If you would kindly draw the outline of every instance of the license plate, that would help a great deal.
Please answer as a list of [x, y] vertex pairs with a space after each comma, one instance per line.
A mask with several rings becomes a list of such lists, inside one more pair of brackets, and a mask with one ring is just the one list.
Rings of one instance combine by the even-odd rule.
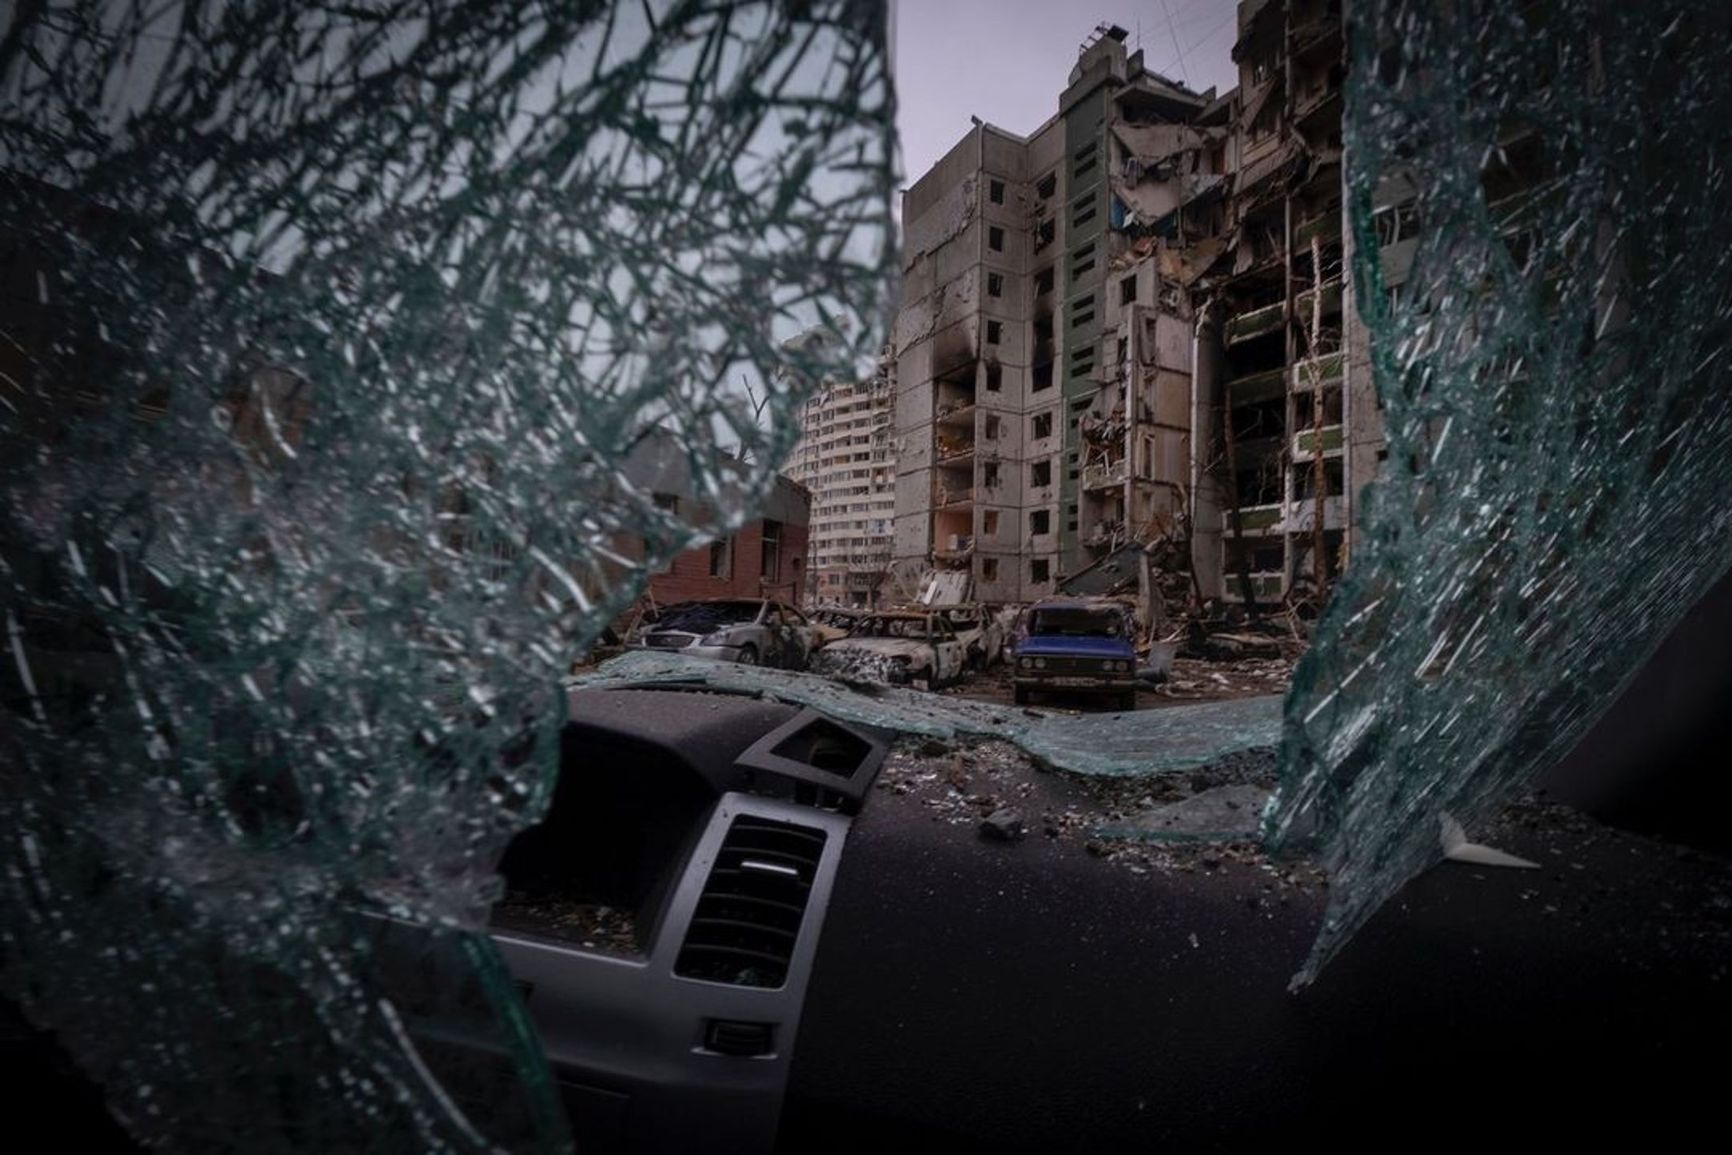
[[1097, 687], [1105, 684], [1103, 679], [1095, 677], [1060, 676], [1041, 679], [1043, 684], [1060, 687]]

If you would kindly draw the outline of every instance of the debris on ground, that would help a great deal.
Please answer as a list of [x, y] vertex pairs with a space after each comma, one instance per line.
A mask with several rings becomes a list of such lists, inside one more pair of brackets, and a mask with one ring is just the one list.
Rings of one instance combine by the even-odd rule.
[[979, 829], [982, 835], [991, 841], [1012, 842], [1021, 840], [1026, 834], [1025, 824], [1021, 812], [1011, 807], [1002, 807], [995, 810], [981, 821]]
[[1209, 787], [1177, 802], [1157, 807], [1102, 833], [1124, 838], [1153, 841], [1174, 840], [1240, 841], [1257, 838], [1263, 809], [1271, 794], [1269, 789], [1249, 782]]
[[[986, 739], [938, 743], [910, 736], [895, 743], [878, 776], [875, 789], [919, 807], [935, 822], [975, 828], [983, 841], [997, 841], [1020, 823], [1021, 833], [1006, 839], [1011, 842], [1036, 832], [1043, 843], [1074, 849], [1139, 876], [1154, 873], [1219, 873], [1228, 869], [1256, 871], [1245, 901], [1252, 909], [1286, 901], [1294, 890], [1320, 891], [1327, 886], [1322, 867], [1307, 860], [1272, 860], [1260, 850], [1254, 824], [1230, 841], [1194, 839], [1151, 842], [1113, 834], [1115, 829], [1195, 798], [1247, 802], [1266, 797], [1275, 785], [1275, 750], [1271, 746], [1231, 752], [1185, 773], [1114, 776], [1075, 774], [1050, 768], [1006, 740]], [[1249, 821], [1261, 814], [1255, 804], [1247, 807]]]

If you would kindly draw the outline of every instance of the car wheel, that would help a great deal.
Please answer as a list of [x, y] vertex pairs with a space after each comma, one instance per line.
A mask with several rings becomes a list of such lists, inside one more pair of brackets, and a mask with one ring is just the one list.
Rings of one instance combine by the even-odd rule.
[[747, 644], [742, 646], [736, 659], [739, 664], [750, 665], [758, 665], [759, 657], [755, 646]]

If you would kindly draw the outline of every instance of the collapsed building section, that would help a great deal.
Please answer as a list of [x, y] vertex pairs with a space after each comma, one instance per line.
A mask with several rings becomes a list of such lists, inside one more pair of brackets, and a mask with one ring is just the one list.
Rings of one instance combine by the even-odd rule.
[[1198, 327], [1196, 500], [1191, 560], [1203, 595], [1248, 603], [1317, 602], [1347, 561], [1354, 521], [1353, 497], [1376, 470], [1382, 436], [1363, 335], [1353, 305], [1342, 222], [1342, 44], [1339, 0], [1248, 0], [1239, 5], [1239, 37], [1233, 49], [1241, 80], [1231, 117], [1232, 174], [1220, 250], [1195, 287], [1201, 321]]

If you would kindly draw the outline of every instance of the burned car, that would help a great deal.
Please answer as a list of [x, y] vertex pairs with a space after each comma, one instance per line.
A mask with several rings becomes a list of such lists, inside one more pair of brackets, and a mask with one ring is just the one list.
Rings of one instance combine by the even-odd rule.
[[679, 651], [687, 655], [748, 664], [760, 664], [791, 669], [804, 669], [816, 639], [812, 625], [799, 610], [773, 599], [718, 599], [681, 603], [663, 610], [640, 634], [629, 648]]
[[959, 638], [964, 644], [968, 664], [971, 669], [983, 670], [1004, 659], [1004, 650], [1010, 641], [1016, 613], [980, 604], [971, 603], [945, 607], [938, 612], [956, 629]]
[[814, 608], [808, 616], [813, 625], [816, 640], [819, 645], [827, 644], [850, 636], [863, 616], [869, 613], [864, 608], [834, 605]]
[[849, 638], [827, 645], [813, 663], [814, 672], [832, 675], [847, 681], [914, 685], [932, 688], [959, 680], [967, 667], [969, 648], [942, 611], [900, 611], [871, 614], [860, 620]]
[[1060, 598], [1043, 599], [1028, 610], [1014, 650], [1014, 697], [1017, 704], [1026, 704], [1033, 692], [1048, 690], [1107, 695], [1120, 710], [1134, 709], [1136, 698], [1136, 656], [1132, 641], [1132, 616], [1127, 606], [1107, 598]]

